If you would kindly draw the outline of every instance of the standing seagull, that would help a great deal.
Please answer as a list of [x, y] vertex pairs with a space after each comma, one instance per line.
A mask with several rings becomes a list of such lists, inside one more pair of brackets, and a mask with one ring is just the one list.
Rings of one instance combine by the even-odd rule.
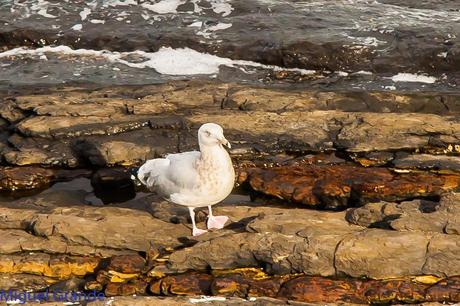
[[214, 123], [205, 123], [198, 129], [198, 139], [200, 151], [194, 151], [174, 154], [170, 154], [163, 158], [149, 160], [139, 168], [138, 175], [139, 180], [151, 190], [155, 191], [169, 201], [189, 208], [193, 228], [192, 232], [193, 236], [198, 236], [208, 231], [196, 228], [194, 208], [207, 206], [209, 210], [207, 225], [208, 229], [216, 228], [222, 229], [229, 217], [223, 216], [213, 216], [211, 206], [225, 199], [231, 192], [234, 186], [235, 174], [231, 159], [223, 145], [231, 148], [230, 144], [224, 136], [222, 127]]

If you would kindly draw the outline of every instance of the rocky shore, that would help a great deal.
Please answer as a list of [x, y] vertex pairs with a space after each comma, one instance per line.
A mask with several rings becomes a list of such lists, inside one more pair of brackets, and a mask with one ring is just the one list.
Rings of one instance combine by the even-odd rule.
[[[0, 111], [1, 123], [0, 218], [0, 288], [6, 290], [95, 290], [113, 298], [111, 305], [181, 305], [194, 304], [201, 295], [217, 297], [211, 305], [304, 305], [308, 303], [460, 303], [460, 162], [460, 95], [453, 93], [364, 92], [311, 90], [282, 87], [276, 88], [209, 81], [190, 80], [145, 86], [116, 86], [90, 90], [70, 87], [2, 93]], [[233, 147], [231, 152], [238, 175], [235, 194], [216, 208], [216, 214], [228, 215], [231, 221], [225, 228], [197, 237], [190, 237], [190, 221], [186, 209], [166, 202], [136, 186], [130, 178], [131, 171], [146, 159], [196, 148], [196, 131], [200, 124], [211, 121], [221, 123]], [[197, 213], [198, 222], [205, 222], [206, 211]], [[88, 305], [103, 305], [97, 301]]]

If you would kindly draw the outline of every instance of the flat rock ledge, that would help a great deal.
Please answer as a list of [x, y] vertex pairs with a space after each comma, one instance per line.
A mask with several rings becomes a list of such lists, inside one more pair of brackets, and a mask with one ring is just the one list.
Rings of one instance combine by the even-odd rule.
[[[38, 292], [45, 290], [95, 290], [111, 297], [112, 305], [152, 304], [159, 305], [188, 305], [205, 295], [213, 296], [213, 305], [304, 305], [308, 303], [460, 303], [460, 194], [460, 99], [457, 93], [357, 92], [330, 91], [281, 86], [276, 88], [194, 80], [147, 86], [115, 87], [92, 90], [73, 88], [0, 94], [0, 190], [5, 197], [0, 200], [0, 288]], [[240, 188], [249, 191], [252, 201], [233, 196], [215, 209], [216, 213], [230, 216], [230, 221], [224, 229], [193, 238], [187, 209], [164, 202], [155, 195], [137, 193], [129, 178], [129, 168], [137, 166], [147, 159], [162, 156], [166, 153], [196, 149], [196, 131], [201, 124], [210, 121], [221, 123], [234, 147], [230, 152], [234, 159]], [[115, 205], [117, 194], [97, 205], [87, 199], [110, 190], [122, 190], [125, 198]], [[85, 187], [69, 190], [62, 187], [66, 180], [75, 183], [76, 178], [86, 180]], [[205, 210], [197, 213], [198, 225], [204, 229]], [[30, 196], [15, 199], [22, 192], [31, 192]], [[58, 183], [59, 187], [38, 191]]]
[[459, 170], [458, 156], [460, 152], [460, 99], [458, 94], [363, 91], [354, 92], [307, 89], [300, 90], [295, 87], [276, 88], [194, 80], [139, 87], [112, 87], [95, 90], [84, 90], [75, 88], [51, 89], [47, 92], [0, 94], [0, 131], [0, 154], [6, 164], [16, 166], [38, 165], [46, 167], [80, 168], [90, 166], [138, 165], [146, 159], [166, 153], [196, 149], [196, 132], [200, 124], [211, 121], [221, 124], [235, 147], [231, 152], [235, 157], [262, 154], [320, 152], [337, 150], [364, 165], [383, 163], [405, 169], [414, 167]]
[[[57, 196], [50, 193], [32, 199], [1, 203], [0, 213], [2, 242], [0, 246], [0, 288], [7, 289], [40, 291], [45, 289], [62, 288], [69, 290], [94, 290], [103, 292], [107, 296], [153, 295], [159, 296], [182, 295], [192, 296], [205, 295], [247, 298], [260, 297], [311, 303], [387, 303], [460, 302], [459, 286], [460, 282], [460, 248], [459, 223], [456, 217], [460, 201], [460, 194], [450, 193], [443, 195], [440, 201], [416, 200], [411, 201], [370, 203], [360, 207], [338, 212], [320, 211], [284, 206], [268, 205], [262, 201], [221, 204], [216, 209], [216, 213], [228, 215], [232, 221], [223, 230], [213, 231], [199, 237], [190, 237], [190, 227], [186, 209], [163, 202], [153, 195], [137, 199], [116, 206], [100, 207], [89, 207], [75, 200], [67, 205], [51, 201]], [[203, 227], [204, 214], [200, 211], [199, 226]]]

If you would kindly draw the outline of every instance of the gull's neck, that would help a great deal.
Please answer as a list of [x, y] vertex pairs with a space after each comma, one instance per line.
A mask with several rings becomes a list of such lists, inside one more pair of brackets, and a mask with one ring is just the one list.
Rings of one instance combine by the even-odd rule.
[[201, 153], [200, 160], [205, 163], [222, 163], [226, 161], [230, 160], [228, 153], [220, 144], [210, 145], [201, 145], [200, 143], [200, 151]]

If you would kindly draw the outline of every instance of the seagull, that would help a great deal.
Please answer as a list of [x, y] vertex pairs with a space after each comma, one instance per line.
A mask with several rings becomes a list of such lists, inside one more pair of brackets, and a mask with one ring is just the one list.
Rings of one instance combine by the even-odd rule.
[[195, 214], [194, 209], [207, 206], [209, 211], [207, 223], [207, 229], [222, 229], [229, 218], [225, 216], [213, 216], [211, 206], [224, 200], [232, 191], [235, 180], [235, 174], [231, 159], [224, 146], [231, 148], [230, 143], [224, 136], [222, 127], [214, 123], [205, 123], [198, 129], [198, 141], [200, 151], [193, 151], [168, 155], [164, 158], [159, 158], [146, 161], [138, 170], [138, 179], [152, 191], [156, 192], [170, 202], [188, 207], [192, 223], [192, 235], [197, 236], [207, 232], [207, 230], [198, 229], [195, 222]]

